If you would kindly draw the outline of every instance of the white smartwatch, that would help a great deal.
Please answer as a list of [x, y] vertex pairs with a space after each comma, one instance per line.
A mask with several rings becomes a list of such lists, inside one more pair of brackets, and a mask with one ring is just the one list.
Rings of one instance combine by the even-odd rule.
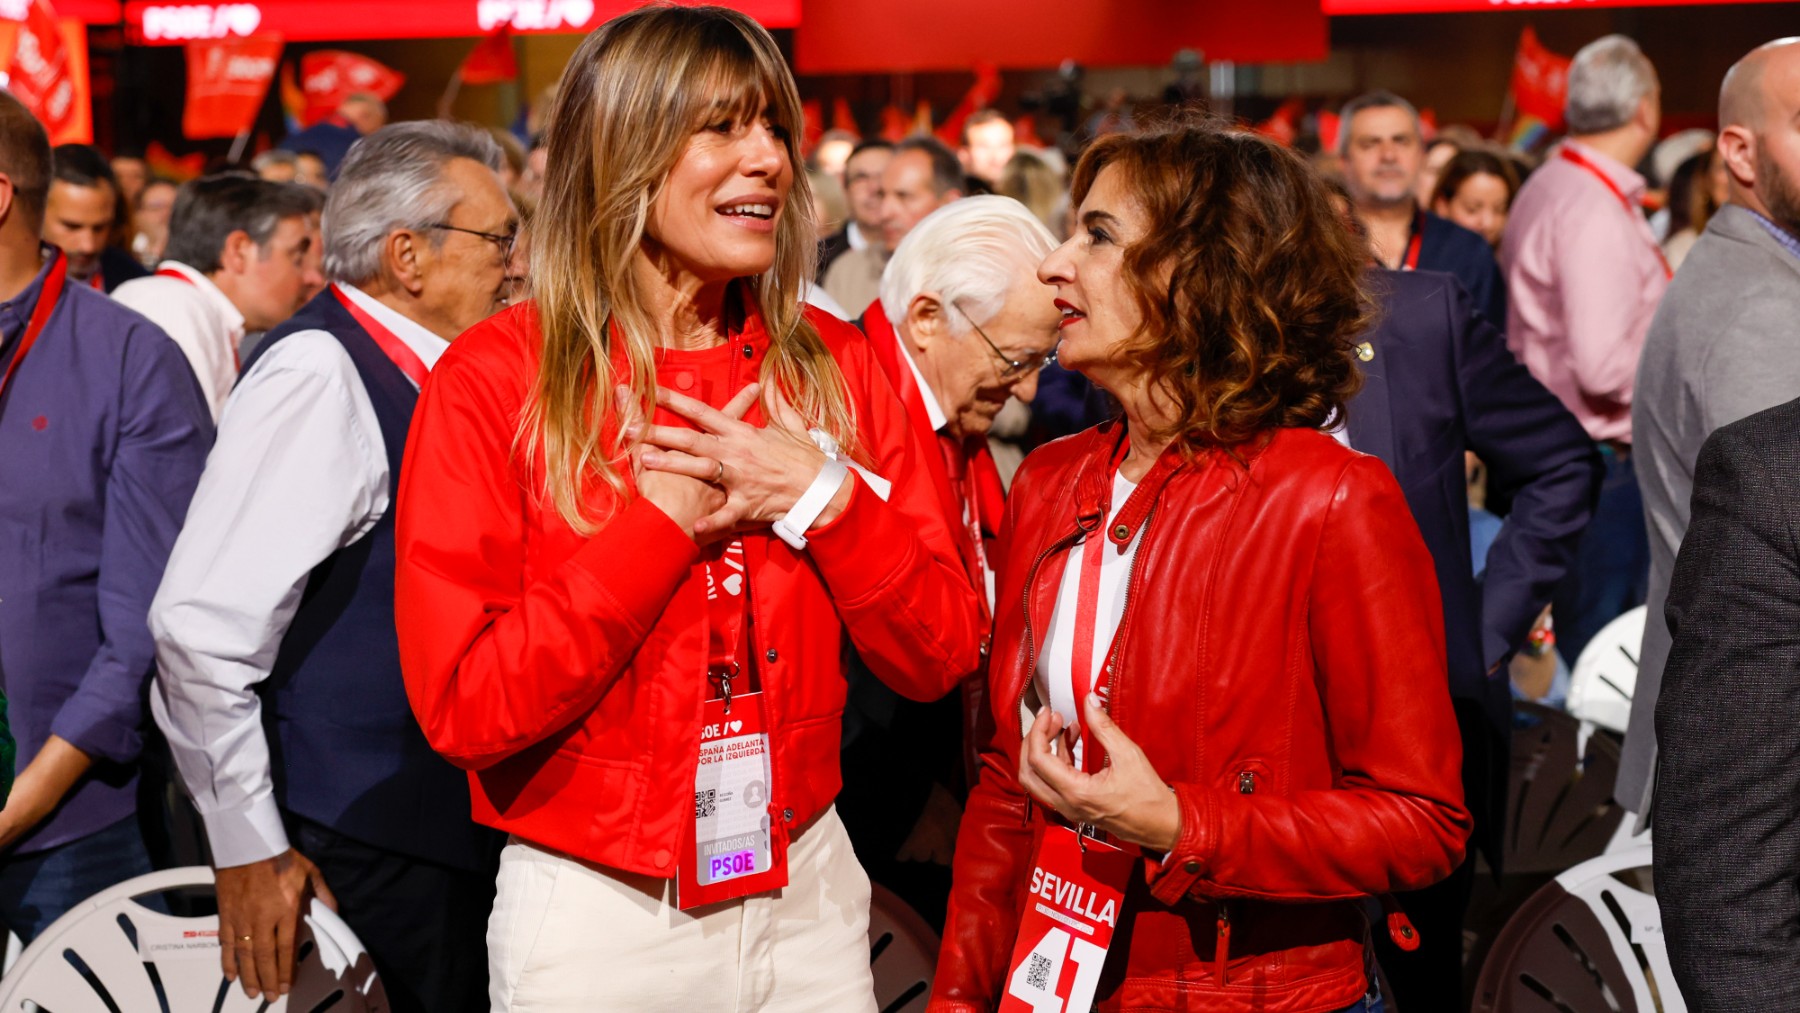
[[805, 533], [829, 504], [848, 476], [850, 470], [836, 458], [828, 458], [811, 484], [784, 516], [773, 522], [772, 529], [780, 538], [797, 551], [806, 549], [808, 542]]

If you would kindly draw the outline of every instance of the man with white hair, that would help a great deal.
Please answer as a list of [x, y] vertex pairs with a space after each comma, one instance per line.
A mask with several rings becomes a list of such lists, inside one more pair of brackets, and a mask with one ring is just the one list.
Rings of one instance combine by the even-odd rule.
[[[1061, 320], [1052, 289], [1037, 280], [1037, 266], [1057, 245], [1049, 231], [1021, 203], [1003, 196], [980, 196], [952, 202], [923, 218], [899, 245], [881, 276], [880, 295], [862, 320], [876, 357], [905, 404], [918, 437], [941, 452], [941, 467], [930, 470], [970, 583], [991, 612], [994, 578], [986, 547], [1002, 520], [1004, 491], [985, 439], [995, 417], [1010, 398], [1032, 399], [1038, 372], [1053, 356]], [[970, 741], [981, 701], [974, 685], [933, 705], [904, 701], [859, 665], [852, 668], [844, 742], [845, 791], [838, 799], [839, 811], [872, 878], [896, 891], [935, 924], [941, 925], [948, 896], [950, 856], [972, 768], [963, 744]]]
[[1539, 380], [1558, 396], [1602, 448], [1608, 468], [1599, 503], [1578, 555], [1552, 604], [1559, 649], [1571, 666], [1588, 641], [1608, 621], [1645, 600], [1649, 555], [1641, 499], [1631, 459], [1633, 384], [1646, 333], [1671, 274], [1641, 207], [1647, 181], [1634, 170], [1656, 139], [1660, 122], [1660, 88], [1655, 70], [1632, 40], [1612, 34], [1587, 45], [1577, 54], [1570, 69], [1566, 107], [1569, 137], [1521, 189], [1507, 222], [1500, 253], [1509, 288], [1508, 346]]
[[217, 872], [222, 969], [250, 995], [275, 1000], [292, 986], [295, 924], [309, 893], [332, 903], [369, 951], [394, 1011], [486, 1010], [485, 924], [494, 893], [497, 840], [471, 820], [466, 776], [430, 749], [407, 706], [393, 617], [395, 551], [392, 510], [411, 414], [428, 371], [452, 339], [499, 308], [518, 216], [499, 182], [500, 150], [485, 130], [430, 120], [381, 129], [353, 146], [324, 210], [325, 273], [333, 283], [258, 345], [225, 405], [215, 445], [149, 616], [160, 669], [150, 704], [206, 826]]

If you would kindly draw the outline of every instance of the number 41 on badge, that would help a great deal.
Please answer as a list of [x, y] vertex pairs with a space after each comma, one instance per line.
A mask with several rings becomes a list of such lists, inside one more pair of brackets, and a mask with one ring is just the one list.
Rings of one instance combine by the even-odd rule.
[[1138, 857], [1092, 838], [1083, 842], [1072, 829], [1054, 826], [1047, 828], [1035, 854], [1029, 894], [1011, 960], [1007, 986], [997, 1013], [1085, 1013], [1091, 1008], [1108, 948], [1112, 940], [1125, 889]]

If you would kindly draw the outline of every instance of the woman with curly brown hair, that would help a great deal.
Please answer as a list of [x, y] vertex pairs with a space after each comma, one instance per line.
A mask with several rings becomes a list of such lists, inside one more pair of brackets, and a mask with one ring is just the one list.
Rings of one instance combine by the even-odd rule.
[[[1445, 684], [1444, 628], [1431, 559], [1389, 470], [1329, 436], [1358, 384], [1358, 337], [1368, 321], [1360, 279], [1369, 253], [1334, 212], [1326, 188], [1295, 155], [1250, 133], [1184, 126], [1097, 141], [1075, 170], [1079, 231], [1039, 268], [1064, 313], [1060, 358], [1118, 399], [1124, 419], [1046, 446], [1025, 462], [1009, 495], [989, 677], [996, 731], [961, 826], [950, 909], [931, 1010], [1188, 1010], [1305, 1013], [1382, 1008], [1365, 964], [1366, 899], [1443, 879], [1461, 859], [1469, 825], [1460, 790], [1458, 734]], [[1383, 926], [1405, 945], [1414, 933], [1396, 910]]]

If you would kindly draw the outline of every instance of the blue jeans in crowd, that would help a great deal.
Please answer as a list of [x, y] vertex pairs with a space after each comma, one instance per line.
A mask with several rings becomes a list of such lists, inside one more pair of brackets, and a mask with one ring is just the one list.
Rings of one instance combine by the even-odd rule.
[[1603, 445], [1605, 472], [1601, 493], [1592, 520], [1579, 545], [1576, 558], [1553, 598], [1553, 619], [1558, 651], [1572, 670], [1588, 642], [1611, 620], [1646, 601], [1649, 557], [1643, 501], [1631, 459]]
[[1385, 1003], [1381, 990], [1379, 980], [1371, 974], [1369, 989], [1364, 998], [1341, 1010], [1337, 1013], [1385, 1013], [1386, 1009]]
[[0, 923], [27, 944], [72, 907], [115, 885], [153, 870], [135, 815], [73, 842], [36, 852], [0, 858]]

